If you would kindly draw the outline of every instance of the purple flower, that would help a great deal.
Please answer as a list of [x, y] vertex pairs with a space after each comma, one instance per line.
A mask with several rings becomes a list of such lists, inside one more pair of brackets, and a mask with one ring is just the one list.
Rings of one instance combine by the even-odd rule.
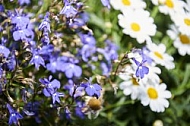
[[28, 29], [20, 29], [13, 32], [13, 37], [15, 41], [22, 40], [27, 40], [29, 38], [33, 38], [34, 34], [32, 30]]
[[16, 28], [25, 29], [28, 25], [30, 21], [28, 17], [24, 16], [20, 16], [18, 15], [11, 18], [11, 23], [16, 25]]
[[65, 5], [61, 11], [60, 14], [62, 14], [66, 16], [66, 18], [70, 18], [75, 17], [75, 15], [78, 13], [77, 10], [71, 5], [72, 4], [67, 1], [69, 0], [64, 0], [64, 3]]
[[110, 0], [101, 0], [101, 1], [103, 5], [104, 6], [110, 9], [111, 5], [110, 7]]
[[133, 57], [133, 60], [137, 66], [136, 72], [136, 76], [142, 78], [140, 79], [144, 78], [144, 75], [149, 73], [149, 68], [143, 65], [146, 61], [142, 61], [141, 63], [135, 59]]
[[50, 13], [48, 11], [44, 17], [43, 21], [42, 22], [39, 26], [39, 30], [42, 31], [46, 31], [51, 32], [50, 27], [50, 22], [49, 17]]
[[0, 45], [0, 57], [4, 57], [7, 58], [8, 57], [10, 53], [9, 49], [2, 45]]
[[105, 62], [101, 62], [100, 67], [101, 65], [102, 73], [103, 75], [108, 76], [109, 76], [109, 73], [110, 75], [112, 65], [110, 64], [106, 64]]
[[60, 88], [60, 82], [56, 79], [55, 79], [51, 81], [52, 77], [53, 76], [49, 76], [49, 78], [48, 79], [44, 78], [45, 79], [39, 79], [39, 80], [45, 87], [43, 90], [44, 95], [47, 97], [49, 97], [56, 92], [56, 90]]
[[34, 64], [36, 69], [38, 70], [40, 66], [41, 65], [45, 67], [45, 63], [44, 60], [40, 55], [38, 50], [32, 50], [33, 55], [29, 63], [32, 64]]
[[81, 117], [79, 118], [84, 119], [85, 118], [85, 114], [82, 112], [85, 105], [86, 104], [80, 101], [76, 101], [76, 105], [77, 105], [75, 108], [75, 112], [76, 116]]
[[97, 60], [96, 59], [95, 57], [91, 58], [93, 55], [94, 54], [95, 54], [97, 49], [96, 48], [94, 45], [86, 44], [84, 45], [83, 46], [79, 52], [80, 56], [81, 54], [82, 56], [83, 61], [88, 62], [90, 58], [93, 59]]
[[30, 0], [18, 0], [19, 4], [22, 5], [26, 4], [30, 4]]
[[0, 4], [0, 12], [4, 12], [4, 6]]
[[69, 80], [67, 85], [64, 86], [64, 90], [65, 89], [69, 91], [69, 95], [75, 98], [78, 97], [82, 96], [83, 95], [84, 87], [76, 87], [78, 86], [74, 84], [72, 80]]
[[69, 78], [76, 77], [80, 77], [82, 73], [82, 70], [80, 66], [79, 66], [75, 64], [79, 62], [79, 61], [72, 58], [69, 58], [69, 62], [63, 63], [61, 63], [63, 64], [61, 65], [65, 67], [62, 67], [61, 71], [64, 72], [65, 72], [66, 77]]
[[14, 123], [16, 125], [18, 125], [18, 119], [22, 119], [23, 117], [21, 114], [16, 111], [8, 104], [6, 105], [10, 114], [9, 121], [9, 125], [13, 124]]
[[79, 35], [82, 42], [84, 44], [94, 45], [95, 47], [96, 41], [94, 37], [93, 37], [91, 33], [85, 34], [80, 33]]
[[90, 79], [88, 82], [84, 83], [81, 84], [81, 87], [84, 87], [86, 92], [89, 96], [93, 96], [100, 97], [100, 92], [102, 89], [100, 85], [98, 84], [91, 84], [90, 80], [91, 81]]
[[59, 97], [63, 97], [65, 95], [63, 93], [55, 92], [52, 94], [53, 104], [55, 104], [56, 100], [59, 104], [60, 102], [60, 101]]

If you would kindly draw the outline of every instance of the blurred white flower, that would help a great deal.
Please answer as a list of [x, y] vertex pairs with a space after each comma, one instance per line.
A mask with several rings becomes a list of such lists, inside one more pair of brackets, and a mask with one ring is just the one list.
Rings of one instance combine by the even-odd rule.
[[190, 12], [185, 12], [181, 13], [176, 13], [173, 15], [171, 15], [171, 18], [175, 24], [178, 28], [181, 33], [186, 35], [190, 36], [190, 31], [189, 33], [190, 29]]
[[170, 91], [166, 90], [166, 84], [162, 83], [163, 84], [152, 84], [152, 82], [149, 83], [144, 86], [141, 85], [142, 89], [142, 94], [140, 95], [141, 97], [140, 96], [141, 103], [145, 106], [149, 105], [151, 110], [155, 112], [163, 112], [166, 110], [164, 109], [169, 107], [169, 103], [167, 99], [172, 97], [170, 96], [172, 96]]
[[151, 43], [147, 44], [147, 47], [150, 51], [149, 55], [155, 62], [156, 63], [166, 67], [167, 69], [171, 69], [175, 68], [175, 64], [172, 62], [174, 61], [173, 57], [166, 53], [165, 54], [166, 48], [166, 46], [165, 45], [161, 43], [162, 44], [157, 45], [154, 43]]
[[114, 9], [118, 10], [129, 9], [127, 8], [134, 9], [142, 9], [146, 7], [146, 3], [144, 1], [140, 0], [110, 0], [110, 2]]
[[158, 5], [159, 6], [159, 10], [161, 13], [168, 14], [174, 14], [175, 12], [179, 12], [183, 11], [183, 9], [185, 6], [185, 2], [184, 2], [180, 0], [151, 0], [153, 4]]
[[119, 73], [119, 77], [123, 80], [125, 81], [121, 82], [119, 86], [121, 90], [123, 90], [124, 95], [131, 95], [131, 99], [136, 100], [134, 99], [139, 99], [140, 93], [141, 93], [140, 88], [140, 86], [136, 77], [135, 76], [135, 71], [132, 67], [131, 65], [127, 65], [123, 70], [123, 71]]
[[183, 56], [187, 54], [190, 55], [190, 36], [184, 35], [185, 34], [180, 34], [180, 33], [177, 28], [173, 25], [172, 25], [170, 30], [167, 31], [167, 33], [170, 37], [170, 38], [174, 40], [173, 45], [174, 43], [174, 47], [178, 49], [179, 54]]
[[133, 38], [136, 38], [139, 43], [142, 43], [146, 41], [146, 40], [150, 40], [150, 36], [154, 36], [156, 32], [156, 25], [152, 22], [154, 22], [153, 18], [150, 17], [150, 13], [148, 11], [140, 9], [136, 10], [128, 9], [124, 10], [123, 9], [123, 14], [120, 14], [118, 15], [119, 21], [118, 21], [120, 26], [123, 28], [124, 28], [123, 31], [125, 34], [129, 35]]

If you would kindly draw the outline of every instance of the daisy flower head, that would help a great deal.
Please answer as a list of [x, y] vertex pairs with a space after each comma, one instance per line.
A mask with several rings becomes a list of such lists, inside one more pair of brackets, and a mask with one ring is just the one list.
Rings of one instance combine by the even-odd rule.
[[159, 6], [159, 11], [162, 13], [167, 14], [165, 15], [170, 14], [174, 14], [176, 12], [181, 12], [185, 6], [185, 3], [183, 1], [179, 0], [152, 0], [152, 3]]
[[189, 36], [190, 34], [189, 30], [190, 32], [190, 12], [185, 12], [185, 11], [182, 13], [176, 13], [176, 14], [171, 16], [171, 18], [175, 24], [178, 28], [181, 33]]
[[150, 36], [154, 36], [156, 32], [156, 25], [153, 23], [154, 21], [152, 17], [150, 17], [150, 13], [148, 11], [140, 9], [135, 10], [129, 9], [125, 9], [127, 10], [123, 11], [123, 14], [119, 14], [118, 17], [119, 21], [118, 21], [120, 26], [123, 28], [123, 33], [124, 33], [131, 36], [132, 38], [136, 38], [138, 43], [142, 43], [146, 41], [146, 40], [150, 40]]
[[181, 34], [176, 27], [172, 25], [170, 30], [167, 31], [167, 34], [174, 40], [173, 45], [174, 43], [174, 47], [178, 49], [178, 53], [183, 56], [187, 55], [186, 54], [190, 55], [190, 36], [184, 35], [186, 34]]
[[154, 61], [156, 64], [159, 64], [166, 67], [168, 69], [173, 69], [175, 66], [176, 65], [172, 62], [174, 61], [173, 57], [166, 53], [165, 54], [166, 49], [166, 46], [165, 45], [161, 43], [162, 44], [157, 45], [154, 43], [150, 43], [146, 45], [148, 46], [147, 47], [150, 51], [149, 56], [150, 54], [150, 56]]
[[150, 84], [143, 86], [142, 87], [142, 93], [140, 99], [142, 104], [145, 106], [149, 105], [151, 110], [155, 112], [164, 112], [166, 107], [167, 108], [169, 107], [169, 103], [167, 99], [172, 97], [170, 96], [172, 96], [170, 91], [166, 90], [166, 84], [162, 83], [163, 84], [154, 84], [154, 85], [150, 83]]
[[140, 95], [141, 91], [140, 93], [140, 88], [139, 84], [137, 80], [138, 80], [135, 76], [135, 71], [132, 67], [131, 65], [127, 65], [123, 70], [123, 71], [119, 73], [119, 77], [123, 80], [120, 84], [119, 87], [122, 91], [123, 90], [124, 95], [128, 96], [129, 94], [131, 97], [131, 99], [136, 100], [134, 99], [139, 99]]
[[114, 9], [118, 10], [129, 9], [127, 8], [136, 9], [144, 9], [146, 7], [146, 3], [144, 1], [140, 0], [110, 0], [110, 2]]

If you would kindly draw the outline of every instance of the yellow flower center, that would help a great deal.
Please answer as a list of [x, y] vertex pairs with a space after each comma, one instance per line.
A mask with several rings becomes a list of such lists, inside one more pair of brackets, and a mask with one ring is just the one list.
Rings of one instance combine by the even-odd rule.
[[188, 26], [190, 26], [190, 19], [186, 18], [184, 19], [184, 23]]
[[158, 97], [158, 93], [154, 88], [150, 87], [150, 89], [149, 87], [147, 91], [149, 98], [153, 99], [157, 99]]
[[179, 37], [182, 44], [190, 44], [190, 38], [188, 36], [184, 35], [180, 35]]
[[130, 0], [122, 0], [122, 2], [124, 5], [129, 6], [131, 4]]
[[95, 98], [91, 98], [88, 103], [89, 107], [93, 110], [95, 110], [95, 111], [100, 109], [101, 107], [101, 101], [100, 100]]
[[154, 55], [159, 58], [162, 59], [163, 59], [162, 53], [161, 55], [159, 52], [154, 52]]
[[131, 26], [132, 30], [136, 32], [140, 31], [140, 27], [139, 24], [135, 23], [132, 23]]
[[137, 81], [136, 82], [136, 78], [132, 77], [132, 81], [133, 85], [139, 85]]
[[169, 7], [169, 8], [173, 8], [174, 6], [174, 4], [172, 0], [166, 0], [165, 3], [165, 5]]

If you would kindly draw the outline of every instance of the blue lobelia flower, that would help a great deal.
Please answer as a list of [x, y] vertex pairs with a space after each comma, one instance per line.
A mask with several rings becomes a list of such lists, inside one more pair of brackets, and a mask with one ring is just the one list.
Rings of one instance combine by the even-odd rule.
[[85, 105], [85, 103], [80, 101], [76, 101], [76, 105], [77, 105], [75, 108], [75, 112], [76, 116], [81, 117], [79, 118], [84, 119], [85, 118], [85, 114], [83, 113], [83, 109]]
[[60, 101], [59, 97], [63, 97], [64, 95], [65, 94], [61, 93], [55, 91], [52, 95], [53, 103], [54, 105], [56, 101], [59, 103], [60, 103]]
[[104, 6], [110, 9], [111, 5], [110, 7], [110, 0], [101, 0], [101, 1], [103, 5]]
[[145, 64], [146, 60], [142, 60], [142, 62], [141, 63], [134, 58], [133, 59], [133, 60], [137, 66], [136, 73], [135, 73], [137, 77], [140, 77], [141, 79], [144, 78], [144, 75], [149, 73], [149, 68], [145, 66], [144, 67], [144, 62]]
[[38, 70], [40, 66], [41, 65], [45, 67], [45, 63], [43, 58], [40, 56], [39, 51], [40, 50], [32, 49], [32, 53], [33, 55], [29, 63], [32, 64], [34, 64], [36, 69]]
[[79, 62], [79, 61], [75, 59], [71, 58], [69, 58], [69, 61], [65, 63], [61, 63], [63, 64], [61, 65], [65, 67], [62, 67], [61, 71], [64, 72], [65, 72], [65, 74], [67, 78], [80, 77], [82, 74], [82, 68], [79, 66], [75, 64]]
[[49, 18], [50, 14], [48, 11], [44, 17], [43, 21], [42, 22], [39, 26], [40, 27], [38, 27], [40, 31], [46, 31], [51, 32], [50, 27], [50, 22]]
[[76, 16], [75, 15], [78, 13], [77, 9], [76, 9], [71, 5], [72, 4], [67, 1], [69, 0], [64, 0], [64, 4], [65, 4], [63, 8], [60, 13], [61, 14], [65, 15], [67, 19], [68, 18], [72, 18]]
[[102, 88], [99, 84], [94, 83], [96, 84], [91, 84], [91, 78], [88, 82], [84, 83], [83, 82], [80, 86], [85, 88], [86, 93], [90, 96], [93, 96], [100, 97], [101, 93], [100, 95], [100, 90], [101, 92]]
[[23, 117], [21, 114], [16, 111], [8, 104], [6, 105], [10, 114], [9, 121], [9, 125], [13, 124], [14, 123], [16, 125], [18, 125], [18, 119], [22, 119]]
[[19, 4], [22, 5], [26, 4], [30, 4], [30, 0], [18, 0]]
[[30, 22], [29, 18], [25, 16], [21, 16], [18, 14], [17, 13], [15, 17], [14, 15], [11, 19], [11, 23], [15, 25], [17, 27], [15, 28], [23, 29], [27, 28], [27, 27]]
[[4, 57], [7, 58], [8, 57], [10, 53], [9, 49], [2, 45], [0, 45], [0, 57]]
[[60, 88], [60, 82], [56, 79], [52, 80], [52, 76], [50, 75], [48, 79], [47, 78], [41, 79], [38, 80], [46, 87], [43, 89], [43, 94], [47, 97], [49, 97], [56, 92], [56, 90]]
[[75, 98], [79, 97], [83, 95], [84, 87], [79, 87], [76, 85], [74, 83], [71, 79], [69, 79], [68, 84], [65, 85], [64, 88], [65, 89], [69, 91], [69, 95]]

